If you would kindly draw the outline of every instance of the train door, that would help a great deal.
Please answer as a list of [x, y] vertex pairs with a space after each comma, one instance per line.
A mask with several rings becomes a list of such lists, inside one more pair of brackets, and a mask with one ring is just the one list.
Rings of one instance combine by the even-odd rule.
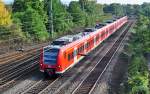
[[94, 36], [94, 48], [96, 45], [96, 36]]
[[108, 26], [105, 30], [105, 34], [104, 41], [106, 37], [107, 39], [107, 36]]
[[77, 47], [75, 47], [74, 50], [74, 63], [78, 62], [77, 61]]
[[107, 38], [109, 36], [111, 29], [110, 30], [111, 26], [110, 25], [107, 29]]
[[116, 20], [113, 26], [114, 29], [113, 30], [114, 33], [116, 30]]
[[86, 54], [87, 50], [87, 42], [88, 41], [84, 42], [84, 54]]

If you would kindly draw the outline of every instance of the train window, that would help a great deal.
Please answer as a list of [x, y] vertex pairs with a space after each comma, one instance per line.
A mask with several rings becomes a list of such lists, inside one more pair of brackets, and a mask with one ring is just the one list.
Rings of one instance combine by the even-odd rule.
[[87, 42], [86, 46], [88, 49], [89, 45], [89, 42]]
[[74, 58], [77, 54], [77, 50], [74, 50]]
[[88, 48], [88, 41], [86, 44], [86, 48]]
[[77, 54], [79, 54], [79, 47], [77, 50]]
[[99, 35], [96, 36], [96, 41], [100, 40], [99, 39]]
[[90, 43], [90, 42], [88, 42], [87, 46], [89, 49]]
[[101, 35], [102, 38], [105, 34], [105, 32], [102, 32]]
[[88, 43], [85, 44], [85, 49], [88, 48]]
[[91, 40], [91, 44], [95, 43], [94, 42], [94, 40]]
[[78, 48], [78, 55], [80, 52], [80, 48]]
[[64, 52], [64, 58], [66, 58], [66, 52]]
[[74, 57], [74, 53], [72, 51], [71, 55], [71, 59], [75, 58]]
[[82, 52], [82, 45], [80, 48], [80, 52]]
[[76, 55], [78, 55], [79, 51], [78, 53], [78, 48], [76, 51]]
[[82, 51], [84, 51], [84, 46], [82, 46]]
[[85, 51], [84, 50], [84, 46], [85, 45], [81, 46], [81, 52]]
[[70, 58], [73, 59], [73, 51], [70, 55]]
[[68, 55], [68, 61], [72, 60], [71, 59], [71, 55], [69, 53]]
[[83, 50], [84, 52], [84, 45], [83, 45], [77, 49], [77, 52], [78, 54], [82, 52]]
[[73, 52], [69, 54], [68, 55], [68, 61], [69, 61], [74, 58], [74, 53]]
[[79, 53], [81, 53], [81, 46], [79, 49]]
[[82, 45], [80, 48], [80, 52], [82, 52]]
[[59, 51], [59, 49], [53, 49], [55, 48], [52, 49], [48, 47], [46, 48], [44, 48], [44, 63], [47, 64], [56, 64], [57, 62], [57, 58]]

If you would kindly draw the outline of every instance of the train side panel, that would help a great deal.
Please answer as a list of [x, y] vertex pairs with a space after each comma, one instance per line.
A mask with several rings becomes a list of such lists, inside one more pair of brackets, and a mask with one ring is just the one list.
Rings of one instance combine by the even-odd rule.
[[[63, 69], [63, 71], [61, 72], [60, 71], [56, 73], [61, 73], [62, 73], [70, 67], [73, 67], [71, 66], [75, 65], [76, 62], [73, 61], [75, 61], [74, 58], [74, 50], [75, 52], [74, 48], [77, 48], [77, 62], [82, 57], [84, 57], [79, 54], [85, 54], [89, 52], [95, 47], [94, 44], [95, 42], [97, 47], [102, 41], [103, 41], [107, 38], [118, 29], [127, 22], [127, 18], [125, 17], [122, 18], [107, 26], [103, 29], [97, 30], [99, 31], [101, 31], [97, 33], [92, 36], [91, 36], [85, 40], [80, 42], [81, 43], [75, 44], [71, 47], [67, 48], [71, 50], [67, 50], [65, 51], [66, 53], [66, 57], [64, 61], [62, 60], [60, 64], [62, 65], [60, 66], [64, 66]], [[62, 55], [61, 58], [63, 57]]]

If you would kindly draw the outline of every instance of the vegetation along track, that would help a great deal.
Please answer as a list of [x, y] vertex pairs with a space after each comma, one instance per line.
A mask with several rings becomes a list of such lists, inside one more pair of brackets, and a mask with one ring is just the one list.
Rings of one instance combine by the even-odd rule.
[[132, 25], [132, 22], [131, 22], [128, 27], [119, 38], [112, 47], [102, 59], [100, 59], [95, 67], [83, 81], [78, 85], [72, 93], [73, 94], [89, 94], [87, 93], [91, 94], [92, 90], [95, 88], [95, 84], [100, 78], [103, 74], [109, 65], [111, 60], [119, 48], [126, 35], [128, 31]]
[[[105, 47], [105, 46], [100, 49], [99, 48], [98, 46], [94, 51], [93, 51], [89, 54], [90, 55], [86, 57], [82, 60], [75, 66], [70, 70], [64, 73], [62, 77], [60, 77], [53, 82], [48, 86], [40, 92], [35, 92], [40, 94], [45, 94], [50, 93], [48, 94], [53, 94], [57, 93], [57, 90], [61, 90], [59, 88], [63, 87], [68, 82], [72, 83], [73, 81], [73, 79], [75, 79], [79, 78], [79, 75], [81, 75], [86, 68], [91, 69], [94, 65], [94, 63], [92, 62], [91, 64], [91, 61], [94, 61], [94, 60], [99, 58], [99, 53], [100, 55], [101, 51], [105, 50], [107, 46]], [[38, 86], [33, 87], [36, 88], [37, 91], [39, 88]], [[36, 93], [31, 89], [29, 89], [33, 92], [32, 93], [33, 94], [34, 94]], [[29, 94], [31, 93], [31, 92], [28, 91], [28, 93], [26, 91], [27, 94], [30, 93]], [[69, 80], [66, 79], [70, 78], [69, 79]], [[100, 46], [102, 46], [101, 44]], [[62, 93], [64, 93], [63, 91]], [[83, 62], [85, 63], [82, 63]]]

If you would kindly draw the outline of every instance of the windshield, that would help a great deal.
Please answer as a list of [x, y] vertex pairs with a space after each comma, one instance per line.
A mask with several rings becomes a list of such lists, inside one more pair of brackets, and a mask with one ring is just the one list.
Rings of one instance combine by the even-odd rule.
[[52, 45], [64, 45], [69, 43], [70, 42], [64, 41], [53, 41]]
[[85, 29], [84, 32], [93, 32], [95, 30], [89, 29]]
[[57, 61], [57, 54], [58, 56], [59, 49], [54, 49], [48, 48], [44, 48], [44, 63], [46, 64], [55, 65]]

